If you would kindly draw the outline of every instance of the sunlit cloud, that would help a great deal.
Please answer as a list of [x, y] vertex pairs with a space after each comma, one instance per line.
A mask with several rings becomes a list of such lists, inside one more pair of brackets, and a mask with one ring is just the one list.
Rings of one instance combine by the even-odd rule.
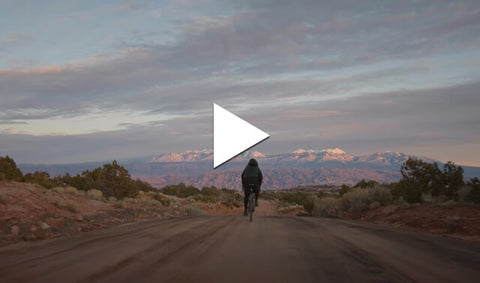
[[22, 119], [0, 122], [0, 133], [8, 134], [35, 135], [33, 136], [50, 135], [75, 135], [96, 133], [114, 131], [125, 130], [132, 127], [155, 123], [157, 124], [162, 121], [178, 118], [179, 116], [160, 114], [138, 113], [133, 113], [129, 110], [119, 110], [112, 112], [106, 112], [99, 110], [84, 113], [80, 116], [67, 117], [61, 116], [26, 120]]

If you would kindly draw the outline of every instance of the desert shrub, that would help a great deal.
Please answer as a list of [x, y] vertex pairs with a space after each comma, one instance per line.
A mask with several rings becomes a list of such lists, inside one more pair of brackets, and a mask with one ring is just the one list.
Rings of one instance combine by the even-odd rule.
[[367, 190], [367, 191], [369, 195], [370, 201], [377, 201], [383, 206], [390, 204], [393, 202], [393, 197], [389, 189], [384, 187], [375, 187]]
[[23, 175], [21, 171], [17, 166], [14, 160], [7, 155], [8, 156], [2, 157], [0, 155], [0, 180], [15, 181], [19, 182], [23, 181]]
[[74, 187], [69, 186], [64, 188], [65, 192], [70, 194], [77, 195], [85, 195], [85, 192], [77, 190], [75, 187]]
[[304, 207], [306, 213], [310, 215], [312, 215], [315, 204], [314, 203], [317, 196], [314, 194], [309, 193], [305, 192], [295, 192], [291, 193], [284, 193], [280, 194], [279, 198], [280, 202], [286, 203], [281, 205], [282, 206], [300, 205]]
[[317, 196], [309, 194], [311, 195], [307, 195], [302, 204], [305, 210], [305, 211], [308, 215], [312, 215], [313, 213], [313, 211], [315, 204], [316, 197]]
[[186, 214], [189, 216], [202, 216], [207, 214], [206, 212], [198, 208], [194, 207], [187, 207], [186, 210]]
[[306, 193], [302, 192], [295, 192], [291, 193], [282, 193], [280, 196], [280, 200], [287, 203], [291, 204], [295, 204], [302, 205], [303, 202], [306, 197]]
[[379, 187], [373, 187], [375, 188], [361, 189], [354, 189], [347, 193], [342, 196], [340, 200], [341, 209], [345, 211], [364, 211], [372, 208], [371, 207], [372, 203], [378, 202], [379, 206], [383, 206], [392, 203], [393, 198], [390, 192], [387, 188]]
[[154, 199], [159, 202], [164, 206], [166, 207], [170, 206], [173, 201], [168, 197], [160, 193], [156, 193], [154, 194], [153, 195], [153, 199]]
[[340, 197], [341, 196], [348, 192], [352, 189], [351, 187], [345, 184], [342, 184], [338, 192], [339, 192]]
[[57, 186], [52, 188], [52, 191], [54, 191], [58, 193], [66, 193], [74, 195], [84, 195], [86, 194], [82, 191], [78, 191], [76, 188], [72, 187], [61, 187]]
[[79, 190], [83, 191], [87, 191], [93, 188], [100, 190], [104, 196], [108, 197], [112, 196], [119, 199], [130, 197], [134, 197], [139, 191], [157, 191], [151, 185], [138, 179], [132, 179], [127, 169], [119, 164], [115, 160], [110, 164], [105, 164], [90, 171], [90, 170], [83, 171], [81, 175], [79, 174], [73, 176], [66, 174], [63, 176], [58, 176], [53, 179], [54, 183], [59, 186], [70, 186], [75, 187]]
[[397, 205], [391, 204], [386, 206], [382, 209], [384, 214], [389, 214], [393, 213], [398, 210], [399, 206]]
[[142, 205], [144, 207], [153, 207], [151, 206], [158, 207], [164, 207], [164, 206], [161, 202], [156, 200], [156, 199], [146, 197], [142, 197], [142, 198], [135, 199], [135, 203]]
[[103, 196], [103, 195], [102, 191], [95, 189], [91, 189], [86, 192], [87, 197], [92, 198], [90, 199], [101, 200]]
[[170, 195], [182, 198], [186, 198], [192, 196], [200, 194], [200, 190], [195, 187], [188, 185], [188, 186], [183, 183], [181, 183], [177, 185], [168, 185], [159, 190], [166, 195]]
[[273, 200], [277, 199], [277, 195], [274, 191], [268, 190], [262, 190], [260, 193], [259, 198], [267, 200]]
[[432, 188], [432, 195], [437, 196], [442, 195], [450, 199], [458, 199], [458, 190], [464, 185], [463, 176], [463, 167], [457, 166], [453, 163], [449, 161], [444, 166], [441, 176], [440, 184], [436, 184], [438, 185]]
[[200, 202], [209, 203], [213, 204], [214, 203], [218, 203], [220, 200], [220, 196], [218, 195], [209, 195], [200, 194], [192, 196], [193, 199]]
[[214, 186], [210, 187], [203, 187], [201, 190], [201, 194], [204, 195], [214, 196], [218, 196], [220, 195], [220, 191]]
[[380, 202], [376, 201], [372, 202], [369, 204], [369, 209], [373, 209], [377, 208], [381, 206]]
[[402, 179], [396, 184], [392, 190], [393, 195], [398, 198], [401, 197], [405, 200], [411, 203], [422, 202], [422, 194], [430, 194], [434, 197], [443, 197], [449, 199], [458, 199], [458, 191], [463, 185], [463, 168], [451, 162], [444, 164], [443, 170], [440, 170], [437, 163], [429, 163], [419, 160], [409, 158], [402, 166], [401, 169]]
[[220, 202], [229, 208], [238, 207], [239, 207], [244, 204], [243, 203], [243, 199], [242, 195], [238, 192], [234, 190], [222, 189], [220, 191]]
[[323, 197], [325, 198], [317, 199], [315, 203], [313, 210], [313, 215], [316, 216], [325, 216], [329, 217], [336, 216], [339, 210], [340, 206], [340, 198], [328, 197]]
[[302, 209], [303, 211], [304, 209], [305, 208], [301, 205], [293, 204], [295, 205], [288, 205], [288, 203], [285, 207], [284, 204], [285, 206], [285, 202], [282, 206], [282, 204], [278, 204], [277, 207], [277, 211], [280, 212], [288, 212]]
[[203, 187], [200, 192], [201, 193], [193, 196], [195, 200], [207, 203], [217, 203], [220, 201], [221, 197], [221, 192], [214, 186], [210, 187]]
[[430, 194], [432, 193], [422, 193], [421, 198], [422, 202], [424, 202], [428, 203], [436, 201], [435, 200], [435, 198]]
[[312, 210], [312, 215], [317, 216], [336, 216], [341, 212], [359, 212], [377, 208], [383, 206], [387, 206], [393, 203], [393, 198], [389, 188], [375, 185], [374, 187], [364, 188], [366, 189], [356, 188], [350, 189], [342, 195], [338, 197], [325, 197], [314, 200], [314, 204]]
[[367, 188], [371, 188], [380, 185], [379, 183], [373, 180], [367, 180], [363, 179], [353, 186], [353, 188], [363, 188], [361, 189]]
[[472, 179], [471, 179], [468, 185], [471, 188], [469, 192], [466, 196], [466, 199], [473, 202], [478, 203], [480, 203], [480, 180], [476, 177]]
[[56, 200], [54, 203], [55, 206], [61, 209], [65, 209], [73, 213], [79, 212], [78, 211], [77, 205], [75, 202], [71, 201]]
[[37, 184], [42, 186], [46, 188], [51, 188], [55, 186], [55, 184], [50, 178], [50, 176], [48, 172], [40, 171], [36, 171], [33, 173], [29, 173], [25, 174], [24, 179], [25, 182], [30, 183]]
[[368, 209], [369, 204], [368, 199], [368, 192], [365, 190], [355, 189], [343, 195], [340, 202], [341, 208], [344, 211], [363, 211], [367, 209]]
[[117, 209], [123, 209], [127, 208], [127, 206], [125, 202], [124, 201], [125, 199], [121, 200], [118, 200], [113, 202], [113, 207]]
[[65, 188], [61, 187], [55, 187], [51, 189], [53, 190], [52, 191], [59, 193], [65, 193]]

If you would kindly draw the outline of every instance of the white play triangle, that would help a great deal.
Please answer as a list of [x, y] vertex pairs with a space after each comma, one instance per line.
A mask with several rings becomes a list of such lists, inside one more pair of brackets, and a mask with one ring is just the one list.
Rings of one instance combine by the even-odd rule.
[[214, 118], [214, 168], [215, 168], [253, 146], [269, 137], [269, 135], [261, 130], [214, 103], [213, 102]]

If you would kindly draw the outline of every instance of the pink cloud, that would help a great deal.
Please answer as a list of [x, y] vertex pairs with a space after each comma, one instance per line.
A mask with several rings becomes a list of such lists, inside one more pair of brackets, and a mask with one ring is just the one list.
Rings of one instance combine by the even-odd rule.
[[316, 118], [323, 117], [340, 115], [340, 112], [332, 110], [311, 111], [305, 110], [307, 111], [296, 110], [292, 110], [290, 111], [286, 111], [282, 117], [290, 120], [291, 119], [297, 119], [312, 118]]
[[51, 65], [49, 66], [38, 66], [22, 68], [0, 69], [0, 75], [36, 75], [53, 74], [57, 74], [62, 72], [68, 69], [69, 68], [68, 66], [60, 65]]

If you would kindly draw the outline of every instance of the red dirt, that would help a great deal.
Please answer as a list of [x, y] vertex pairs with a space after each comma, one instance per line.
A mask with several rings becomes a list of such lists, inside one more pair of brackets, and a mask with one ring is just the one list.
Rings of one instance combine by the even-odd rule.
[[166, 217], [180, 215], [182, 211], [161, 207], [147, 207], [141, 203], [127, 203], [118, 208], [119, 202], [92, 199], [84, 195], [72, 193], [56, 191], [52, 189], [46, 189], [40, 186], [26, 183], [6, 182], [0, 182], [0, 246], [6, 245], [23, 240], [27, 241], [59, 237], [90, 230], [114, 226], [123, 223], [141, 221], [158, 217]]
[[406, 229], [416, 231], [423, 231], [431, 233], [441, 234], [470, 239], [475, 240], [480, 240], [480, 206], [474, 204], [462, 203], [447, 202], [436, 204], [430, 203], [411, 205], [400, 207], [393, 206], [380, 207], [361, 213], [349, 213], [342, 215], [342, 218], [353, 219]]

